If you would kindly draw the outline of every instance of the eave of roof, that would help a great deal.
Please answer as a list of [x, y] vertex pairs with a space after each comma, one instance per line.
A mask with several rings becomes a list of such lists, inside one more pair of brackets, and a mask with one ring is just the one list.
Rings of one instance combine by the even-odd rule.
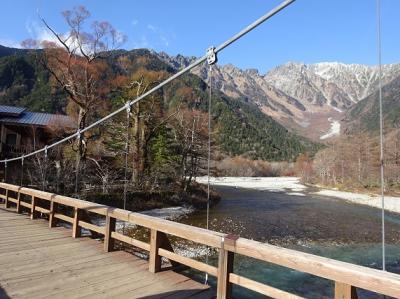
[[76, 126], [74, 123], [73, 119], [68, 116], [64, 115], [53, 114], [45, 113], [41, 113], [25, 111], [18, 116], [17, 117], [5, 116], [0, 115], [0, 123], [31, 126], [42, 126], [40, 127], [55, 126], [73, 128]]

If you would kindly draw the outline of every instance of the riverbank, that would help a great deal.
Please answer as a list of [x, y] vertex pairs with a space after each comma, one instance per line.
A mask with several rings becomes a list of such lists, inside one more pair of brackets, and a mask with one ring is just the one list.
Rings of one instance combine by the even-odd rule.
[[[218, 186], [226, 186], [238, 188], [242, 188], [274, 192], [280, 192], [296, 196], [305, 196], [308, 194], [312, 194], [336, 198], [358, 204], [370, 206], [376, 208], [381, 208], [381, 197], [377, 195], [366, 194], [327, 189], [312, 185], [306, 185], [302, 183], [298, 177], [212, 177], [210, 180], [211, 185]], [[400, 197], [389, 196], [385, 196], [385, 210], [397, 213], [400, 213]], [[207, 184], [207, 177], [199, 177], [195, 180], [201, 184]]]
[[[332, 197], [339, 198], [353, 203], [371, 206], [371, 207], [380, 208], [382, 207], [382, 201], [380, 195], [375, 195], [356, 193], [334, 190], [327, 189], [323, 189], [312, 193], [314, 194]], [[384, 198], [385, 206], [385, 210], [393, 212], [400, 213], [400, 197], [386, 196]]]
[[[166, 219], [175, 220], [180, 215], [189, 214], [195, 210], [201, 210], [206, 208], [207, 204], [207, 189], [205, 185], [194, 182], [187, 191], [177, 190], [169, 189], [171, 190], [155, 191], [128, 191], [126, 195], [126, 209], [134, 212], [155, 213], [155, 216], [159, 216]], [[124, 208], [123, 190], [114, 190], [108, 193], [96, 192], [85, 194], [84, 198], [85, 200], [118, 208]], [[210, 194], [210, 205], [214, 206], [220, 199], [219, 195], [213, 191]]]

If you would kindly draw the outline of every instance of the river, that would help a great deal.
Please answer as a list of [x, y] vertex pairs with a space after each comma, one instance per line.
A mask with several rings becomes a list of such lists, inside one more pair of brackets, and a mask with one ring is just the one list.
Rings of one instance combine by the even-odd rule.
[[[243, 237], [340, 260], [374, 268], [381, 268], [382, 255], [381, 246], [381, 211], [375, 208], [346, 202], [341, 199], [313, 194], [315, 190], [308, 188], [299, 193], [293, 192], [249, 189], [230, 186], [214, 186], [221, 196], [221, 201], [210, 209], [210, 229], [227, 233], [232, 233]], [[310, 275], [235, 255], [234, 272], [281, 289], [309, 298], [333, 298], [333, 282]], [[400, 214], [388, 213], [386, 219], [386, 254], [387, 261], [386, 266], [388, 271], [400, 273]], [[206, 224], [206, 211], [200, 211], [180, 219], [180, 222], [202, 227]], [[250, 291], [235, 286], [233, 290], [234, 298], [264, 298], [259, 295]], [[382, 298], [375, 294], [359, 291], [359, 298]], [[203, 274], [192, 272], [190, 274], [202, 279]], [[216, 263], [215, 255], [210, 262]]]

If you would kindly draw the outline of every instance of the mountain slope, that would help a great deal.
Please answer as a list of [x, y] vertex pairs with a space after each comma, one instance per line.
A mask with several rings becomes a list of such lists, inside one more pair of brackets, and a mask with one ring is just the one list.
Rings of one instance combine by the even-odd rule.
[[[379, 91], [375, 91], [375, 92], [353, 106], [349, 110], [343, 120], [343, 123], [346, 129], [346, 132], [352, 133], [357, 132], [368, 132], [374, 134], [378, 134], [379, 128]], [[382, 88], [382, 108], [385, 130], [389, 131], [393, 129], [400, 128], [400, 75]]]
[[52, 87], [49, 81], [49, 74], [35, 59], [35, 57], [27, 53], [22, 52], [17, 55], [5, 56], [0, 59], [0, 103], [8, 105], [25, 106], [33, 111], [46, 112], [63, 112], [66, 103], [64, 94], [59, 89]]
[[27, 51], [23, 49], [11, 48], [0, 45], [0, 58], [5, 56], [9, 56], [11, 55], [24, 53]]

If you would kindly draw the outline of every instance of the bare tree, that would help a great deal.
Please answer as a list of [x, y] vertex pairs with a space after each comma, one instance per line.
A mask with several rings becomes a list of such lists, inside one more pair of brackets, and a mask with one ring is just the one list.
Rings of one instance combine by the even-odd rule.
[[[54, 38], [51, 41], [47, 40], [27, 40], [23, 42], [23, 46], [31, 48], [34, 47], [39, 47], [43, 49], [40, 60], [48, 71], [50, 72], [55, 83], [65, 91], [70, 101], [68, 107], [70, 114], [75, 115], [77, 119], [77, 129], [81, 130], [86, 127], [88, 118], [95, 110], [98, 104], [105, 96], [108, 90], [104, 75], [106, 68], [106, 64], [104, 60], [110, 53], [110, 52], [118, 47], [125, 41], [125, 37], [116, 30], [110, 23], [103, 21], [94, 21], [88, 28], [87, 23], [91, 13], [83, 6], [79, 6], [61, 13], [68, 27], [67, 33], [63, 34], [59, 33], [42, 18], [43, 24], [50, 32]], [[87, 134], [80, 134], [77, 140], [77, 151], [76, 168], [79, 169], [81, 161], [85, 161], [87, 149]]]

